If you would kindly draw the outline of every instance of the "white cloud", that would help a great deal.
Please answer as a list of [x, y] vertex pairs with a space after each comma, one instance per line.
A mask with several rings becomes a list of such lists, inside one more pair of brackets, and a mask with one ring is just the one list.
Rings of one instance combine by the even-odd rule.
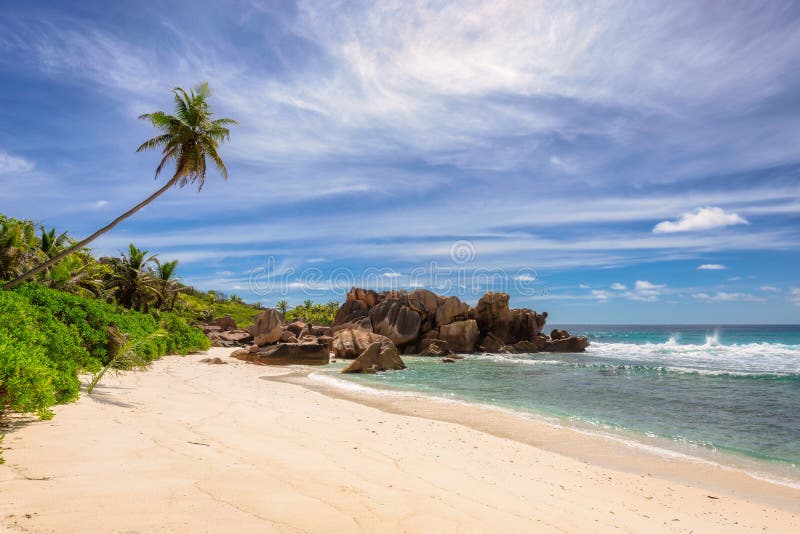
[[775, 286], [765, 285], [764, 285], [760, 287], [760, 290], [767, 292], [771, 292], [776, 293], [781, 292], [781, 289]]
[[637, 280], [632, 291], [625, 292], [623, 295], [632, 300], [650, 302], [654, 302], [658, 300], [663, 290], [667, 286], [664, 284], [655, 284], [648, 281], [641, 280]]
[[728, 268], [724, 265], [720, 264], [703, 264], [699, 266], [698, 265], [697, 270], [724, 270]]
[[789, 292], [789, 300], [795, 304], [799, 306], [800, 306], [800, 288], [791, 288]]
[[110, 204], [109, 201], [105, 200], [99, 200], [93, 205], [97, 208], [102, 208], [107, 206]]
[[513, 278], [518, 281], [525, 282], [531, 282], [535, 281], [535, 277], [529, 274], [522, 274], [514, 276], [516, 277]]
[[741, 276], [736, 276], [728, 278], [728, 281], [740, 281], [742, 279]]
[[603, 290], [592, 290], [592, 297], [598, 300], [599, 300], [603, 301], [608, 299], [609, 298], [609, 294], [607, 291]]
[[731, 292], [718, 292], [714, 294], [700, 293], [691, 294], [693, 298], [707, 302], [732, 302], [736, 301], [741, 302], [762, 302], [766, 300], [764, 298], [755, 296], [747, 293]]
[[590, 287], [589, 285], [585, 284], [579, 284], [579, 288], [582, 289], [589, 289]]
[[20, 157], [14, 156], [4, 151], [0, 151], [0, 175], [6, 175], [21, 174], [29, 172], [34, 169], [35, 166], [33, 162]]
[[654, 284], [648, 281], [637, 280], [635, 283], [635, 289], [638, 291], [652, 291], [660, 289], [666, 287], [665, 284]]
[[691, 212], [683, 213], [677, 221], [663, 221], [654, 226], [652, 233], [664, 233], [685, 232], [705, 230], [743, 224], [747, 225], [749, 222], [738, 214], [725, 212], [722, 208], [716, 207], [703, 207]]
[[627, 285], [617, 282], [611, 284], [611, 286], [610, 286], [612, 290], [623, 291], [627, 289]]

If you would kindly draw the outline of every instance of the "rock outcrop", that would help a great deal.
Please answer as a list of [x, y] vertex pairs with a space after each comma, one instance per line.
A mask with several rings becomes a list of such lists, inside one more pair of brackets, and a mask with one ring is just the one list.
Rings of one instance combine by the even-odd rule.
[[260, 346], [264, 346], [275, 343], [279, 340], [283, 332], [284, 320], [283, 316], [278, 310], [272, 309], [265, 309], [256, 316], [254, 324], [248, 330], [254, 335], [254, 343]]
[[319, 346], [339, 359], [356, 359], [377, 342], [387, 354], [421, 355], [444, 357], [477, 351], [496, 353], [583, 352], [588, 345], [588, 339], [572, 336], [564, 330], [552, 330], [549, 336], [543, 333], [548, 314], [528, 309], [510, 309], [508, 294], [491, 292], [482, 295], [474, 309], [455, 296], [443, 297], [425, 289], [378, 292], [353, 287], [336, 314], [333, 326], [322, 326], [298, 321], [288, 324], [276, 309], [264, 309], [255, 319], [255, 324], [246, 331], [237, 329], [231, 317], [223, 317], [202, 328], [216, 346], [249, 346], [248, 354], [261, 355], [246, 358], [276, 361], [289, 361], [295, 346]]
[[401, 370], [407, 368], [397, 352], [397, 349], [393, 346], [387, 346], [380, 342], [373, 343], [356, 358], [352, 363], [342, 370], [342, 373], [372, 373], [391, 370]]
[[421, 320], [420, 313], [411, 309], [406, 303], [400, 300], [386, 300], [370, 308], [369, 316], [374, 332], [389, 338], [398, 346], [404, 345], [416, 340], [420, 332]]
[[541, 350], [547, 352], [576, 353], [585, 351], [589, 344], [588, 340], [584, 337], [568, 336], [548, 342]]
[[509, 295], [506, 293], [494, 293], [490, 292], [480, 298], [475, 308], [476, 321], [482, 336], [491, 334], [505, 343], [511, 342], [509, 334], [512, 326], [513, 315], [509, 307]]
[[334, 356], [338, 359], [352, 359], [356, 358], [374, 343], [379, 343], [386, 348], [396, 348], [395, 344], [388, 338], [370, 331], [358, 328], [346, 328], [336, 332], [331, 343]]
[[[355, 347], [364, 351], [368, 338], [361, 339], [359, 345], [352, 340], [353, 331], [366, 331], [384, 336], [395, 344], [399, 353], [432, 355], [449, 350], [454, 353], [480, 351], [501, 353], [573, 350], [583, 351], [588, 343], [583, 337], [567, 343], [550, 344], [571, 337], [567, 332], [557, 331], [552, 339], [543, 333], [548, 314], [528, 309], [513, 309], [509, 307], [510, 298], [507, 293], [486, 293], [473, 309], [455, 296], [443, 297], [425, 289], [416, 289], [410, 292], [394, 290], [380, 293], [353, 287], [348, 293], [347, 299], [337, 313], [333, 328], [335, 336], [332, 344], [338, 358], [352, 358], [359, 354]], [[338, 332], [351, 331], [339, 337]]]
[[444, 299], [439, 302], [435, 318], [437, 325], [442, 326], [458, 321], [462, 321], [467, 319], [469, 312], [469, 305], [463, 302], [455, 296], [444, 298]]
[[448, 356], [452, 354], [449, 344], [446, 341], [437, 339], [429, 339], [422, 343], [422, 347], [419, 352], [419, 355], [424, 356], [434, 356], [438, 357], [443, 356]]
[[237, 326], [235, 320], [230, 316], [226, 316], [213, 320], [210, 324], [210, 326], [215, 326], [219, 327], [221, 331], [226, 331], [237, 330]]
[[245, 350], [234, 351], [231, 356], [241, 360], [260, 365], [325, 365], [329, 363], [329, 353], [323, 345], [316, 343], [284, 343], [259, 348], [258, 353]]
[[468, 320], [458, 321], [443, 325], [439, 327], [439, 339], [446, 341], [453, 352], [462, 353], [470, 353], [475, 351], [480, 333], [477, 323], [474, 319], [466, 319]]
[[253, 336], [249, 331], [230, 328], [232, 323], [227, 323], [228, 330], [223, 330], [219, 325], [211, 324], [201, 326], [204, 332], [212, 343], [212, 346], [223, 347], [227, 347], [244, 346], [252, 342]]

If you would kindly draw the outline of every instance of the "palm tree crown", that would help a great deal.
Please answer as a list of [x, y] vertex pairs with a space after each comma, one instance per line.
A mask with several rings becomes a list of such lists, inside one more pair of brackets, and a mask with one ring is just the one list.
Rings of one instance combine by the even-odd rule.
[[227, 169], [217, 150], [220, 143], [229, 139], [230, 133], [226, 126], [238, 124], [235, 120], [228, 118], [212, 119], [213, 115], [207, 102], [210, 91], [208, 84], [204, 82], [188, 92], [179, 86], [173, 89], [175, 104], [175, 116], [161, 111], [140, 115], [140, 119], [147, 120], [163, 133], [144, 142], [138, 147], [137, 152], [161, 148], [162, 158], [155, 172], [156, 178], [169, 161], [175, 162], [175, 172], [172, 179], [182, 188], [188, 183], [198, 183], [198, 190], [202, 189], [206, 176], [206, 158], [210, 159], [223, 177], [227, 180]]

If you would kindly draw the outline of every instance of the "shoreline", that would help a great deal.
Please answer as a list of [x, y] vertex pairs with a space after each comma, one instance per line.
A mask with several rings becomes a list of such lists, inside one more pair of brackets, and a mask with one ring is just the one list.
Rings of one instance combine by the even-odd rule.
[[[792, 479], [780, 480], [771, 478], [769, 473], [754, 473], [735, 461], [740, 459], [728, 453], [722, 453], [719, 461], [645, 443], [636, 435], [625, 436], [620, 433], [606, 433], [581, 428], [566, 421], [548, 421], [545, 415], [522, 412], [497, 406], [424, 394], [409, 390], [385, 389], [336, 378], [315, 370], [302, 370], [280, 375], [261, 377], [265, 380], [295, 384], [331, 397], [358, 403], [397, 415], [418, 417], [462, 425], [501, 438], [515, 441], [582, 462], [639, 476], [654, 477], [719, 492], [725, 492], [772, 505], [779, 504], [800, 515], [800, 481]], [[357, 386], [358, 390], [330, 384], [330, 379]], [[313, 375], [322, 376], [328, 380], [315, 380]], [[767, 463], [753, 460], [753, 464]]]
[[[335, 397], [344, 398], [378, 408], [386, 408], [386, 403], [380, 400], [395, 397], [424, 403], [429, 401], [438, 402], [444, 406], [457, 405], [485, 411], [487, 417], [495, 413], [499, 413], [553, 429], [565, 430], [603, 441], [610, 441], [623, 446], [649, 452], [656, 457], [666, 456], [738, 472], [756, 480], [800, 490], [800, 471], [792, 461], [760, 457], [721, 448], [706, 448], [690, 443], [679, 443], [665, 436], [644, 433], [629, 429], [596, 424], [568, 416], [485, 403], [475, 400], [442, 396], [433, 393], [395, 387], [387, 384], [368, 384], [338, 376], [338, 373], [315, 370], [293, 373], [298, 377], [305, 374], [313, 383], [289, 380], [289, 375], [283, 375], [288, 383], [296, 383]], [[570, 455], [568, 450], [561, 450], [548, 444], [535, 444], [554, 452]], [[446, 416], [442, 417], [436, 415], [435, 419], [448, 420]], [[362, 391], [367, 396], [360, 396], [354, 391]], [[281, 377], [269, 378], [280, 381]]]
[[[175, 532], [314, 532], [531, 531], [746, 531], [763, 530], [788, 532], [800, 530], [800, 491], [700, 466], [693, 475], [682, 461], [655, 461], [645, 454], [631, 453], [618, 444], [597, 445], [596, 441], [571, 432], [498, 412], [488, 414], [472, 406], [403, 400], [374, 407], [364, 394], [351, 398], [320, 391], [312, 378], [301, 376], [315, 369], [257, 366], [229, 358], [230, 349], [212, 349], [206, 353], [161, 359], [147, 372], [130, 372], [104, 379], [91, 397], [84, 395], [74, 404], [57, 406], [54, 420], [33, 422], [8, 429], [4, 443], [6, 464], [0, 467], [0, 530], [87, 532], [160, 531]], [[548, 442], [581, 454], [590, 454], [585, 461], [549, 450]], [[680, 469], [684, 482], [661, 476], [659, 465]], [[228, 365], [201, 364], [201, 358], [220, 356]], [[712, 474], [711, 485], [692, 481]], [[624, 459], [624, 469], [605, 467]]]

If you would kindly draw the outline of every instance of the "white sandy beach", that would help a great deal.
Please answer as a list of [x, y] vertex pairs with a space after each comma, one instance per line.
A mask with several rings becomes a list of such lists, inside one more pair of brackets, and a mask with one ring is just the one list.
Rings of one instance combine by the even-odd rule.
[[[800, 490], [750, 479], [747, 475], [672, 459], [670, 469], [645, 455], [624, 450], [624, 446], [571, 439], [509, 415], [497, 416], [491, 425], [477, 413], [472, 425], [469, 408], [439, 404], [423, 410], [424, 401], [396, 400], [389, 404], [354, 402], [354, 395], [336, 397], [296, 384], [259, 378], [297, 372], [296, 368], [264, 368], [228, 358], [231, 349], [213, 349], [206, 355], [163, 358], [150, 371], [105, 378], [92, 397], [84, 395], [74, 404], [56, 407], [54, 420], [20, 424], [7, 431], [4, 443], [6, 464], [0, 467], [0, 525], [9, 532], [527, 532], [537, 531], [716, 532], [747, 531], [800, 532]], [[203, 365], [201, 358], [219, 356], [229, 365]], [[612, 468], [628, 455], [631, 459], [630, 469]], [[581, 446], [590, 457], [609, 461], [581, 461]]]

